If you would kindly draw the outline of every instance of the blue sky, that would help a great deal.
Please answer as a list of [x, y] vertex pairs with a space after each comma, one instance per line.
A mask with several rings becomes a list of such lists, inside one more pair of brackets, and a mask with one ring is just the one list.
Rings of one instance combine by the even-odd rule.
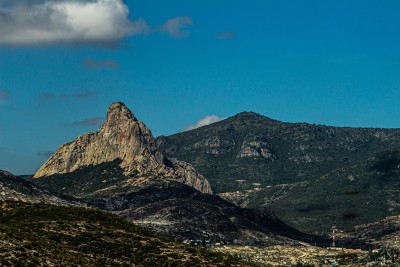
[[[20, 1], [0, 0], [0, 168], [19, 174], [33, 173], [57, 147], [83, 133], [96, 130], [104, 117], [109, 104], [114, 101], [124, 101], [138, 118], [147, 124], [155, 136], [173, 134], [193, 125], [207, 115], [225, 118], [242, 111], [254, 111], [275, 119], [291, 122], [305, 122], [339, 126], [400, 128], [400, 1], [354, 1], [286, 0], [273, 1], [207, 0], [149, 0], [143, 1], [91, 0], [89, 9], [82, 0], [55, 0]], [[28, 20], [23, 9], [38, 12]], [[73, 26], [64, 21], [63, 17], [68, 17]]]

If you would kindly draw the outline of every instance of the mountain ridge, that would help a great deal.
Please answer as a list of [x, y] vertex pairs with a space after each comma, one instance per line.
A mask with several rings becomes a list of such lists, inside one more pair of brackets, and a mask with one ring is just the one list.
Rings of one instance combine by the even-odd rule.
[[[329, 222], [342, 221], [345, 228], [351, 228], [357, 220], [341, 220], [342, 214], [352, 211], [353, 203], [344, 210], [336, 212], [316, 228], [296, 219], [299, 215], [296, 209], [307, 211], [299, 216], [311, 219], [306, 202], [311, 201], [310, 205], [329, 202], [330, 192], [338, 192], [342, 194], [338, 188], [339, 182], [326, 183], [325, 188], [318, 185], [324, 176], [345, 169], [349, 173], [342, 173], [335, 181], [357, 174], [350, 171], [352, 166], [359, 165], [358, 172], [369, 173], [361, 170], [362, 166], [367, 166], [366, 162], [381, 153], [385, 153], [390, 150], [400, 150], [400, 129], [366, 128], [339, 127], [302, 123], [287, 123], [274, 120], [252, 112], [244, 112], [223, 120], [197, 129], [168, 136], [158, 137], [157, 144], [167, 157], [175, 157], [190, 163], [209, 181], [215, 193], [244, 207], [258, 207], [271, 204], [279, 217], [294, 227], [310, 232], [319, 231], [330, 227]], [[310, 196], [303, 195], [301, 200], [296, 197], [307, 187], [312, 187], [306, 190]], [[382, 216], [394, 215], [387, 209]], [[395, 200], [399, 193], [396, 190], [391, 198]], [[365, 218], [357, 223], [368, 223]], [[372, 183], [377, 180], [367, 176]], [[318, 196], [318, 198], [314, 201], [311, 196]], [[373, 216], [370, 220], [380, 219]], [[368, 190], [363, 192], [368, 197]], [[326, 213], [331, 210], [328, 206]]]

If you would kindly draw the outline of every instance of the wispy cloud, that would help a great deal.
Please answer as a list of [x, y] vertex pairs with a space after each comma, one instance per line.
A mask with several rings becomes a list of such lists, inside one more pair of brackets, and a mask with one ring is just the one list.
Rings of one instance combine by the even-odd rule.
[[3, 102], [4, 102], [10, 98], [10, 93], [6, 90], [0, 90], [0, 103]]
[[66, 125], [71, 126], [101, 126], [105, 121], [105, 119], [100, 117], [97, 117], [93, 118], [88, 118], [80, 121], [76, 121], [72, 123]]
[[139, 18], [138, 20], [133, 21], [132, 26], [132, 31], [133, 35], [149, 35], [153, 30], [147, 23], [143, 18]]
[[38, 94], [38, 99], [41, 100], [47, 100], [45, 101], [51, 100], [60, 99], [58, 98], [65, 99], [81, 99], [90, 98], [95, 96], [95, 92], [88, 90], [81, 90], [79, 91], [67, 93], [62, 93], [58, 94], [49, 92], [42, 92]]
[[119, 66], [118, 62], [109, 59], [105, 60], [95, 60], [88, 58], [84, 60], [84, 66], [88, 69], [97, 69], [108, 68], [115, 69], [119, 68]]
[[222, 32], [221, 32], [216, 35], [215, 38], [218, 39], [232, 39], [236, 37], [236, 34], [234, 32], [227, 30]]
[[56, 95], [52, 93], [46, 92], [41, 92], [40, 94], [39, 92], [38, 98], [41, 100], [50, 100], [56, 98]]
[[54, 151], [52, 151], [48, 150], [50, 151], [41, 152], [37, 152], [37, 154], [38, 156], [47, 158], [51, 157], [54, 153]]
[[204, 126], [220, 121], [224, 119], [224, 118], [214, 115], [207, 115], [196, 122], [195, 124], [186, 126], [183, 130], [183, 131], [187, 131], [191, 130]]
[[128, 19], [129, 11], [128, 6], [121, 0], [36, 0], [32, 1], [24, 0], [13, 1], [9, 0], [2, 0], [0, 3], [0, 43], [4, 45], [17, 46], [31, 45], [66, 44], [84, 44], [109, 45], [117, 42], [125, 37], [135, 33], [134, 23]]
[[177, 17], [169, 19], [160, 27], [159, 31], [168, 35], [174, 38], [186, 38], [190, 36], [190, 33], [187, 28], [190, 26], [193, 26], [193, 19], [187, 16], [182, 16], [184, 17]]
[[79, 98], [77, 99], [88, 98], [92, 97], [96, 94], [92, 91], [88, 90], [81, 90], [83, 91], [78, 91], [69, 95], [66, 95], [71, 97], [74, 98]]
[[178, 17], [169, 18], [161, 25], [150, 26], [143, 18], [141, 18], [133, 22], [133, 31], [135, 35], [149, 35], [155, 33], [161, 33], [173, 38], [179, 39], [186, 38], [190, 37], [191, 33], [190, 34], [189, 28], [194, 25], [192, 17], [187, 16], [176, 16]]

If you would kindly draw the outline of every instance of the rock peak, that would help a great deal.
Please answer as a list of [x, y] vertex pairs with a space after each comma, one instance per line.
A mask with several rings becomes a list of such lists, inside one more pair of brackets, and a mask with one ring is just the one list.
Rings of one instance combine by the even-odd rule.
[[127, 108], [125, 104], [121, 102], [113, 102], [108, 109], [107, 114], [107, 122], [117, 122], [125, 120], [131, 120], [136, 121], [136, 119], [131, 111]]
[[[116, 102], [111, 104], [107, 112], [107, 121], [97, 132], [89, 133], [79, 136], [73, 141], [63, 145], [54, 153], [38, 171], [33, 177], [36, 178], [58, 174], [63, 174], [73, 172], [83, 167], [94, 166], [112, 162], [116, 160], [120, 161], [119, 166], [123, 169], [126, 182], [118, 185], [122, 188], [130, 187], [135, 188], [147, 183], [170, 180], [184, 183], [206, 193], [213, 193], [207, 180], [194, 170], [191, 165], [183, 162], [165, 159], [162, 153], [158, 149], [150, 130], [146, 126], [143, 122], [137, 120], [124, 103]], [[108, 187], [103, 190], [110, 190], [115, 187]]]

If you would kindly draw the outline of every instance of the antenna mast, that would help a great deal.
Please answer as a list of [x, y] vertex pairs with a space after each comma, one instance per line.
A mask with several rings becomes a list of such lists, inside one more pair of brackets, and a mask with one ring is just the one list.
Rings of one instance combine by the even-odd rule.
[[337, 229], [335, 224], [333, 224], [331, 228], [332, 230], [332, 235], [331, 233], [332, 241], [332, 247], [335, 247], [336, 245], [335, 240], [336, 242], [336, 233]]

